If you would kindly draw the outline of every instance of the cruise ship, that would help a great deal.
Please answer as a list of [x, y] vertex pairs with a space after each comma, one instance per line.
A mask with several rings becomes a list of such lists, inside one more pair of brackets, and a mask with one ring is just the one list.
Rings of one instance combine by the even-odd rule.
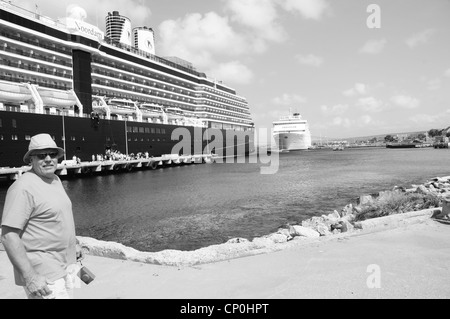
[[113, 150], [126, 154], [146, 153], [155, 157], [167, 154], [196, 155], [208, 152], [221, 156], [239, 156], [254, 152], [254, 125], [247, 100], [230, 87], [197, 70], [191, 63], [176, 57], [161, 57], [156, 55], [153, 29], [146, 27], [132, 27], [131, 20], [115, 11], [106, 15], [106, 34], [97, 27], [71, 17], [56, 20], [16, 6], [12, 3], [0, 0], [0, 167], [19, 167], [24, 165], [22, 158], [33, 135], [41, 133], [49, 133], [58, 145], [64, 147], [68, 159], [76, 157], [83, 161], [90, 160], [93, 155]]
[[295, 113], [288, 116], [283, 116], [277, 121], [273, 121], [273, 136], [277, 145], [278, 149], [281, 151], [287, 151], [306, 150], [310, 148], [312, 144], [311, 139], [311, 134], [309, 128], [308, 122], [302, 118], [302, 117], [299, 113]]

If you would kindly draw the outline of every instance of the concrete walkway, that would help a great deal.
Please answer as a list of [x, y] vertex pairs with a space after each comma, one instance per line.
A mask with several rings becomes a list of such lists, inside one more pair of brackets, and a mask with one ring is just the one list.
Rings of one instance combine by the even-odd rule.
[[[97, 275], [95, 281], [88, 286], [84, 285], [76, 291], [76, 299], [128, 299], [132, 298], [145, 299], [253, 299], [366, 298], [399, 298], [403, 299], [422, 298], [450, 298], [450, 225], [442, 224], [434, 220], [422, 218], [419, 222], [406, 224], [392, 229], [381, 227], [325, 238], [307, 243], [293, 243], [285, 249], [281, 251], [190, 267], [180, 267], [162, 266], [91, 256], [87, 256], [83, 263]], [[22, 299], [24, 295], [22, 288], [14, 286], [12, 268], [5, 252], [0, 252], [0, 299]]]

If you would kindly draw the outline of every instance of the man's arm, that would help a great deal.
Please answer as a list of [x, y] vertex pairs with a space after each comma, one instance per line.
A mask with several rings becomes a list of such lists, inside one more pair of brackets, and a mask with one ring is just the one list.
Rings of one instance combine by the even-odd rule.
[[35, 296], [40, 297], [50, 295], [51, 291], [48, 287], [46, 278], [36, 273], [27, 257], [24, 245], [20, 237], [20, 230], [18, 229], [2, 226], [2, 235], [1, 239], [6, 252], [11, 262], [14, 266], [22, 275], [24, 277], [27, 289]]

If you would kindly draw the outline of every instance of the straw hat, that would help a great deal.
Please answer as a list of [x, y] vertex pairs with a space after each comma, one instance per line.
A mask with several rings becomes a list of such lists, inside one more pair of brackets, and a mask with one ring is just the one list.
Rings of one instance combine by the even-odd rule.
[[30, 157], [32, 153], [33, 152], [37, 150], [53, 149], [57, 151], [58, 151], [58, 158], [60, 158], [65, 154], [64, 149], [61, 148], [57, 146], [55, 142], [49, 134], [40, 134], [32, 137], [29, 145], [28, 152], [24, 155], [23, 160], [26, 164], [30, 164]]

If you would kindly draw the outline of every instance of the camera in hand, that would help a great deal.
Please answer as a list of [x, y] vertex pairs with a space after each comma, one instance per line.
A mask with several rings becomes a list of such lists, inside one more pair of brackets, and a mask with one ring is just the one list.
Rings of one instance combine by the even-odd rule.
[[95, 278], [95, 276], [87, 267], [83, 266], [77, 274], [80, 279], [87, 285], [92, 282]]

